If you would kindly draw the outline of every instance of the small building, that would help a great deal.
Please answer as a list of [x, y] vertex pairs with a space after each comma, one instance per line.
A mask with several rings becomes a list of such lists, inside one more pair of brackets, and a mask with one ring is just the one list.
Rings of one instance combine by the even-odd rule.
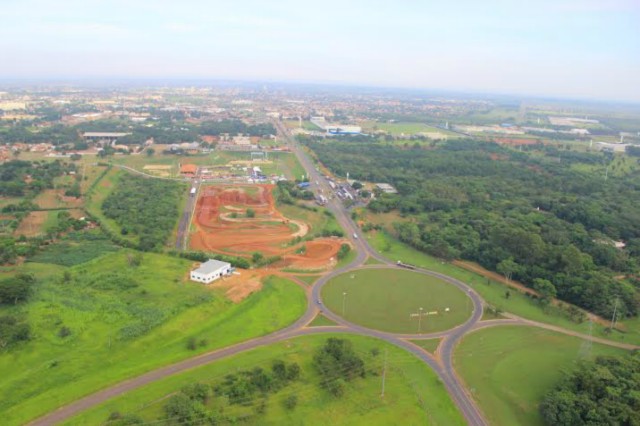
[[376, 183], [375, 186], [384, 193], [395, 194], [397, 193], [397, 190], [391, 185], [387, 183]]
[[210, 283], [225, 275], [229, 275], [232, 271], [231, 264], [226, 262], [211, 259], [206, 262], [202, 263], [200, 267], [190, 272], [190, 280], [203, 283]]
[[192, 177], [196, 175], [197, 171], [197, 166], [193, 164], [182, 164], [180, 168], [180, 174], [184, 176], [188, 176]]

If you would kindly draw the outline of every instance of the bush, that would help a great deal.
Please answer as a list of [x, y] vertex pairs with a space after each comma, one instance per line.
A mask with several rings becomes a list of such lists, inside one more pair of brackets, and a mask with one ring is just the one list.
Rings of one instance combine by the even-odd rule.
[[340, 248], [337, 255], [338, 259], [342, 259], [346, 257], [350, 251], [351, 249], [350, 245], [345, 243], [343, 243]]
[[288, 397], [284, 399], [283, 404], [285, 408], [286, 409], [290, 411], [294, 409], [295, 409], [296, 405], [297, 405], [298, 399], [296, 395], [289, 395]]
[[61, 327], [58, 333], [58, 337], [63, 338], [63, 339], [71, 335], [72, 333], [70, 328], [65, 326]]

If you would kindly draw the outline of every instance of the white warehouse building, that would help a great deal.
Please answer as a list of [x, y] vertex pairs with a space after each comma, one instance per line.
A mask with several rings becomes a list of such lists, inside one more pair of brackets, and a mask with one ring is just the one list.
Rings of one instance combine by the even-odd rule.
[[192, 271], [189, 278], [193, 281], [204, 283], [209, 283], [216, 280], [222, 276], [231, 274], [232, 268], [231, 264], [226, 262], [211, 259], [206, 262], [202, 263], [200, 267]]

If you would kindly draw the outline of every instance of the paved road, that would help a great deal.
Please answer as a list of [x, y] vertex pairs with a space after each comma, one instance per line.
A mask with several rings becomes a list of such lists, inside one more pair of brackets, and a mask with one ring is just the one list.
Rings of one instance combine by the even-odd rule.
[[[473, 400], [468, 394], [454, 370], [452, 360], [454, 348], [464, 334], [471, 330], [482, 317], [483, 309], [483, 301], [477, 293], [464, 283], [451, 277], [435, 272], [416, 268], [415, 272], [434, 276], [459, 288], [471, 298], [473, 303], [473, 314], [463, 325], [448, 331], [438, 349], [440, 363], [418, 347], [391, 334], [369, 329], [348, 322], [322, 305], [321, 298], [321, 289], [330, 279], [337, 275], [362, 266], [368, 256], [373, 257], [387, 267], [396, 267], [395, 262], [387, 259], [376, 252], [364, 238], [352, 238], [359, 234], [359, 229], [351, 218], [348, 212], [337, 198], [333, 197], [326, 206], [333, 212], [344, 229], [352, 239], [358, 250], [358, 256], [351, 264], [323, 276], [315, 282], [312, 288], [312, 298], [315, 303], [322, 307], [324, 315], [333, 321], [354, 331], [382, 339], [388, 342], [404, 348], [417, 356], [431, 366], [441, 379], [469, 425], [483, 425], [487, 424], [481, 412]], [[281, 122], [277, 121], [276, 125], [281, 137], [285, 140], [302, 165], [309, 173], [309, 180], [313, 183], [317, 182], [326, 194], [331, 190], [327, 185], [323, 187], [324, 180], [303, 148], [299, 144], [294, 143]]]
[[194, 181], [189, 188], [190, 192], [192, 188], [196, 188], [196, 194], [192, 196], [189, 192], [187, 203], [186, 204], [179, 222], [178, 227], [175, 244], [175, 248], [178, 250], [185, 250], [187, 242], [188, 234], [192, 216], [197, 198], [197, 194], [199, 190], [199, 181]]
[[[119, 395], [166, 377], [265, 345], [300, 336], [327, 332], [366, 335], [380, 339], [405, 349], [430, 366], [439, 377], [469, 425], [479, 426], [488, 424], [482, 414], [457, 375], [453, 367], [453, 352], [457, 344], [466, 333], [484, 327], [508, 324], [527, 324], [575, 335], [584, 336], [556, 327], [527, 320], [514, 316], [510, 319], [490, 321], [479, 323], [483, 312], [483, 301], [477, 293], [463, 282], [436, 272], [420, 269], [415, 272], [436, 277], [464, 291], [473, 303], [473, 313], [466, 322], [450, 330], [436, 333], [414, 335], [410, 334], [395, 334], [366, 328], [347, 321], [324, 306], [321, 300], [321, 288], [334, 276], [354, 270], [397, 267], [394, 260], [386, 259], [375, 251], [364, 238], [354, 238], [354, 234], [359, 235], [359, 230], [342, 204], [334, 197], [327, 204], [357, 249], [357, 256], [351, 264], [337, 269], [319, 278], [313, 285], [308, 293], [307, 308], [303, 316], [291, 325], [274, 333], [201, 355], [149, 372], [87, 396], [33, 421], [33, 425], [50, 425], [55, 424]], [[277, 129], [309, 174], [310, 180], [329, 194], [332, 190], [316, 170], [313, 163], [305, 151], [292, 141], [282, 123], [276, 122]], [[408, 340], [436, 337], [443, 338], [434, 357]], [[339, 326], [305, 328], [320, 311], [327, 317]], [[382, 263], [378, 265], [363, 265], [369, 256]], [[191, 197], [190, 205], [185, 211], [190, 217], [195, 197]], [[632, 346], [604, 340], [600, 342], [622, 347]], [[179, 233], [188, 230], [188, 217], [183, 215], [186, 224]], [[129, 169], [137, 173], [144, 174], [134, 169]], [[592, 338], [596, 342], [604, 339]]]

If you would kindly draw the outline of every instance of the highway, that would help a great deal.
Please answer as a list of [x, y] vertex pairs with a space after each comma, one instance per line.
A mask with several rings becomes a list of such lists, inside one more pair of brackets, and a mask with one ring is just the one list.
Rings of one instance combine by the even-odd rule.
[[[557, 327], [524, 319], [511, 315], [505, 320], [480, 321], [483, 313], [483, 300], [475, 291], [463, 282], [443, 274], [418, 268], [412, 271], [438, 278], [464, 291], [473, 303], [472, 314], [464, 323], [450, 330], [426, 334], [396, 334], [371, 329], [349, 322], [330, 310], [322, 303], [321, 292], [323, 286], [332, 278], [340, 274], [364, 269], [397, 268], [396, 259], [387, 259], [375, 251], [360, 233], [359, 229], [351, 218], [349, 212], [335, 196], [330, 198], [326, 207], [333, 213], [357, 251], [357, 255], [352, 263], [325, 274], [314, 283], [307, 294], [307, 308], [303, 316], [289, 326], [276, 332], [184, 360], [146, 373], [89, 395], [33, 421], [32, 425], [53, 425], [64, 421], [82, 412], [117, 396], [166, 377], [259, 347], [295, 337], [320, 333], [349, 333], [375, 337], [404, 349], [429, 365], [438, 376], [469, 425], [476, 426], [486, 425], [487, 421], [454, 370], [453, 363], [453, 353], [456, 346], [464, 335], [480, 328], [507, 324], [536, 326], [592, 340], [597, 339]], [[326, 195], [333, 191], [317, 170], [304, 149], [294, 142], [281, 122], [275, 122], [279, 136], [285, 140], [302, 165], [307, 171], [315, 189], [322, 189]], [[443, 338], [434, 356], [408, 340]], [[180, 224], [183, 236], [179, 232], [177, 242], [182, 241], [190, 221], [190, 217], [196, 197], [191, 197]], [[339, 326], [306, 327], [320, 312]], [[599, 339], [601, 343], [624, 347], [625, 344]], [[376, 259], [380, 264], [364, 265], [369, 257]]]
[[[415, 272], [430, 275], [441, 279], [459, 288], [469, 296], [473, 303], [473, 312], [471, 317], [462, 325], [444, 333], [439, 333], [438, 337], [445, 336], [438, 350], [440, 362], [426, 352], [412, 344], [392, 334], [368, 329], [348, 322], [338, 315], [329, 310], [321, 303], [323, 313], [326, 317], [350, 330], [384, 340], [397, 346], [402, 347], [415, 355], [428, 364], [438, 375], [445, 385], [451, 396], [469, 425], [486, 425], [487, 423], [478, 407], [468, 394], [454, 370], [452, 361], [454, 348], [461, 338], [480, 321], [483, 311], [483, 301], [477, 293], [464, 283], [451, 277], [438, 273], [417, 268]], [[334, 214], [355, 245], [358, 252], [357, 258], [349, 265], [324, 275], [314, 283], [311, 293], [311, 300], [317, 304], [321, 302], [321, 289], [329, 280], [335, 276], [361, 267], [369, 256], [381, 262], [383, 267], [397, 267], [395, 261], [387, 259], [375, 251], [364, 238], [353, 239], [353, 235], [358, 235], [360, 231], [351, 218], [349, 212], [336, 197], [332, 197], [326, 205]], [[326, 181], [316, 169], [312, 161], [302, 147], [293, 141], [280, 121], [275, 123], [281, 138], [284, 138], [289, 146], [309, 175], [309, 181], [319, 184], [324, 193], [328, 194], [332, 191], [328, 184], [323, 187]]]

